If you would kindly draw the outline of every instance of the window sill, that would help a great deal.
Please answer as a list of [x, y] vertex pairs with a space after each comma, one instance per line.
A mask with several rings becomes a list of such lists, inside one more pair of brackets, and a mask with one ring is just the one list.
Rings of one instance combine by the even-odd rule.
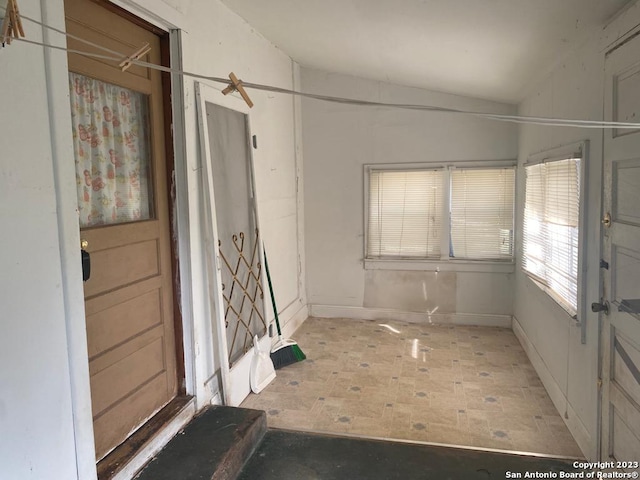
[[416, 271], [447, 272], [491, 273], [514, 273], [516, 264], [512, 261], [480, 261], [458, 260], [431, 260], [409, 259], [370, 259], [364, 258], [364, 270], [393, 270]]
[[532, 286], [540, 290], [543, 294], [551, 303], [557, 307], [561, 308], [571, 319], [579, 323], [576, 309], [568, 305], [561, 299], [556, 295], [554, 291], [528, 273], [526, 270], [522, 269], [522, 270], [525, 275], [530, 281]]

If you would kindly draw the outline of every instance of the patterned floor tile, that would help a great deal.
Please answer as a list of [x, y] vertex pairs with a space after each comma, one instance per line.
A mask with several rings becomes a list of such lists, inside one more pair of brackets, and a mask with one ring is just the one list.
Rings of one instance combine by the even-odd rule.
[[572, 456], [582, 455], [512, 331], [505, 328], [413, 324], [404, 322], [309, 318], [294, 336], [307, 356], [307, 360], [283, 368], [277, 372], [277, 378], [259, 395], [252, 394], [243, 402], [242, 407], [263, 409], [270, 427], [343, 433], [377, 437]]

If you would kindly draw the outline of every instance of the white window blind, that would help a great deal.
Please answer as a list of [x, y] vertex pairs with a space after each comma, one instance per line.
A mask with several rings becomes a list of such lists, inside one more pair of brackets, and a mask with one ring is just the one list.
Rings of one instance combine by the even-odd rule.
[[440, 257], [440, 242], [442, 225], [443, 170], [403, 170], [389, 171], [371, 170], [369, 177], [369, 199], [367, 257]]
[[524, 217], [523, 250], [523, 269], [544, 286], [546, 291], [574, 316], [577, 312], [578, 271], [579, 218], [580, 214], [580, 158], [569, 158], [561, 160], [526, 166], [526, 195]]
[[450, 233], [451, 243], [451, 257], [463, 259], [478, 259], [511, 260], [513, 253], [513, 235], [515, 168], [455, 169], [451, 171], [451, 229]]

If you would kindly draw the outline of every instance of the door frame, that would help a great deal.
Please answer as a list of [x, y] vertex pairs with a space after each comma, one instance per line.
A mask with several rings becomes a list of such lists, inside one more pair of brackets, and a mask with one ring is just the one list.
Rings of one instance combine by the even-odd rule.
[[[72, 407], [77, 479], [97, 479], [87, 349], [82, 271], [79, 259], [80, 231], [78, 219], [74, 164], [68, 160], [74, 156], [70, 133], [72, 131], [68, 95], [68, 67], [66, 52], [45, 47], [43, 52], [47, 91], [52, 157], [52, 168], [54, 176], [61, 266], [63, 275], [61, 288], [64, 302], [67, 343], [68, 371], [70, 383], [70, 400]], [[191, 257], [191, 243], [188, 216], [189, 207], [187, 182], [185, 113], [184, 104], [185, 87], [182, 76], [172, 75], [170, 88], [172, 93], [171, 112], [173, 119], [173, 160], [175, 197], [170, 199], [170, 207], [175, 218], [171, 233], [173, 246], [178, 257], [178, 270], [173, 273], [180, 278], [179, 288], [180, 296], [174, 300], [180, 304], [182, 322], [181, 329], [184, 356], [182, 361], [184, 370], [184, 385], [178, 390], [190, 395], [197, 395], [194, 347], [194, 323], [191, 305], [192, 293], [192, 279], [189, 261]], [[184, 23], [184, 18], [167, 6], [159, 15], [153, 14], [150, 0], [134, 0], [139, 3], [148, 3], [149, 10], [130, 1], [113, 0], [113, 4], [152, 24], [169, 35], [169, 53], [172, 68], [182, 68], [182, 46], [180, 26]], [[66, 31], [63, 1], [40, 0], [42, 23]], [[65, 38], [47, 29], [43, 29], [43, 43], [66, 48]]]

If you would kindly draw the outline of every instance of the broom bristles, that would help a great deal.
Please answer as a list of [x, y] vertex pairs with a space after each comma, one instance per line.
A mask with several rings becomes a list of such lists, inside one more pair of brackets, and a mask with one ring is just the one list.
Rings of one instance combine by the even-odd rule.
[[301, 361], [306, 359], [306, 356], [297, 344], [296, 344], [292, 346], [292, 349], [298, 361]]
[[306, 356], [297, 344], [283, 346], [271, 352], [270, 356], [275, 368], [278, 369], [283, 367], [306, 359]]

